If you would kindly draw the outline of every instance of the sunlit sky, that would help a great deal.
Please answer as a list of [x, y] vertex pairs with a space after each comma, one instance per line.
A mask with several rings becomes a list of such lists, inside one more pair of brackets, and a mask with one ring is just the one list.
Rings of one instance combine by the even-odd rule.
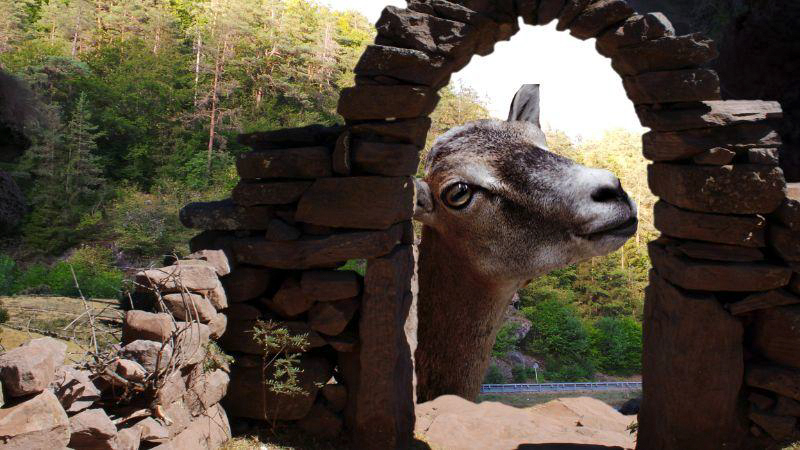
[[[467, 67], [453, 76], [453, 81], [474, 88], [485, 100], [493, 116], [505, 119], [514, 94], [523, 83], [541, 83], [542, 126], [564, 131], [572, 137], [593, 137], [610, 128], [621, 128], [642, 132], [631, 103], [625, 95], [620, 77], [612, 70], [610, 61], [597, 53], [594, 47], [594, 39], [581, 41], [564, 32], [555, 31], [555, 23], [542, 27], [523, 26], [521, 31], [508, 42], [498, 43], [493, 54], [486, 57], [475, 57]], [[386, 5], [405, 6], [405, 0], [321, 0], [337, 10], [357, 10], [374, 23]]]

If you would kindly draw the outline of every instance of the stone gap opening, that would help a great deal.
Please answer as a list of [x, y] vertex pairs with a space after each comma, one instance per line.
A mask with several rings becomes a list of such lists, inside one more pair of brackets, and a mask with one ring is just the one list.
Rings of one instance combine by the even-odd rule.
[[[770, 121], [782, 115], [776, 103], [756, 101], [721, 101], [717, 74], [700, 66], [713, 56], [713, 45], [700, 35], [674, 36], [666, 19], [658, 14], [637, 15], [623, 0], [418, 0], [411, 0], [408, 10], [388, 7], [377, 24], [378, 36], [356, 67], [356, 86], [343, 90], [338, 108], [347, 125], [330, 128], [318, 126], [245, 135], [241, 141], [254, 149], [236, 162], [242, 181], [229, 201], [186, 206], [181, 215], [185, 225], [207, 230], [192, 241], [192, 250], [219, 248], [228, 251], [237, 266], [224, 282], [229, 293], [255, 286], [229, 314], [229, 327], [221, 342], [227, 350], [245, 353], [247, 323], [262, 311], [248, 306], [254, 295], [299, 292], [312, 297], [311, 309], [297, 316], [296, 327], [316, 333], [318, 346], [302, 357], [311, 396], [278, 410], [284, 420], [303, 420], [322, 410], [331, 421], [343, 421], [358, 448], [406, 448], [413, 437], [412, 357], [404, 329], [415, 297], [415, 254], [411, 220], [414, 204], [414, 173], [438, 98], [435, 92], [475, 54], [489, 54], [497, 41], [510, 39], [518, 29], [517, 16], [531, 25], [557, 18], [562, 28], [582, 39], [598, 36], [598, 52], [611, 57], [643, 125], [654, 130], [643, 137], [645, 157], [655, 162], [649, 168], [650, 188], [662, 200], [655, 206], [655, 226], [668, 237], [650, 245], [653, 270], [645, 308], [644, 400], [640, 417], [638, 446], [644, 449], [766, 448], [798, 431], [795, 401], [800, 401], [800, 363], [797, 359], [798, 305], [800, 290], [800, 206], [795, 189], [789, 194], [775, 154], [780, 142]], [[261, 418], [261, 380], [253, 377], [246, 357], [233, 367], [226, 406], [233, 417]], [[334, 374], [347, 399], [336, 408], [315, 386]], [[368, 260], [365, 277], [332, 270], [353, 259]], [[278, 221], [300, 231], [290, 239], [275, 239]], [[342, 299], [321, 301], [329, 291]], [[714, 405], [714, 409], [696, 408], [697, 404]]]

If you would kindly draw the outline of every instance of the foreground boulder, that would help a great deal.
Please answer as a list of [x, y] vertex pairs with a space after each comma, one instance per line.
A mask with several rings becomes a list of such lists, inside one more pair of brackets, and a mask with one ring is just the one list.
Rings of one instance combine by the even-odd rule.
[[118, 446], [117, 431], [115, 426], [103, 409], [89, 409], [78, 414], [70, 418], [69, 422], [71, 431], [71, 437], [69, 443], [69, 447], [77, 449], [116, 449]]
[[0, 409], [0, 447], [6, 450], [55, 449], [65, 448], [70, 440], [70, 424], [66, 414], [55, 395], [48, 390], [28, 400], [14, 406]]
[[85, 370], [81, 370], [69, 365], [64, 365], [57, 369], [51, 387], [67, 413], [78, 413], [92, 406], [96, 401], [100, 399], [101, 392], [95, 385], [89, 377], [90, 373]]
[[416, 406], [416, 434], [433, 448], [464, 449], [503, 449], [524, 448], [522, 444], [590, 444], [629, 449], [635, 448], [635, 437], [626, 429], [636, 418], [624, 416], [605, 403], [591, 398], [566, 398], [524, 409], [493, 402], [473, 403], [456, 396], [444, 396]]
[[42, 392], [53, 381], [56, 368], [63, 363], [66, 353], [66, 343], [47, 337], [33, 340], [0, 356], [0, 378], [7, 394], [13, 397], [23, 396]]

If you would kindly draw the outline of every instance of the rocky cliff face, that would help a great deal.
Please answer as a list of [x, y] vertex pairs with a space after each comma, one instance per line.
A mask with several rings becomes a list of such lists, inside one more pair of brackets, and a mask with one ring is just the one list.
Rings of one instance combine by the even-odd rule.
[[627, 2], [640, 12], [662, 11], [670, 18], [679, 34], [702, 31], [719, 42], [720, 57], [710, 64], [720, 75], [723, 97], [727, 99], [762, 99], [780, 101], [785, 113], [782, 128], [784, 146], [781, 152], [781, 163], [789, 181], [800, 181], [800, 85], [793, 83], [800, 68], [800, 27], [800, 3], [787, 0], [631, 0]]

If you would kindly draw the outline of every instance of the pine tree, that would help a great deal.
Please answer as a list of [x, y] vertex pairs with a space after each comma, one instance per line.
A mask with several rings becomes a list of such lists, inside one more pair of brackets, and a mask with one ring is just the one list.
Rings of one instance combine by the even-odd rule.
[[93, 203], [98, 196], [100, 188], [103, 182], [102, 171], [96, 157], [97, 141], [103, 133], [97, 133], [97, 127], [91, 123], [91, 115], [88, 107], [85, 93], [81, 93], [69, 121], [62, 130], [63, 138], [63, 174], [61, 182], [65, 190], [66, 205], [71, 208]]

